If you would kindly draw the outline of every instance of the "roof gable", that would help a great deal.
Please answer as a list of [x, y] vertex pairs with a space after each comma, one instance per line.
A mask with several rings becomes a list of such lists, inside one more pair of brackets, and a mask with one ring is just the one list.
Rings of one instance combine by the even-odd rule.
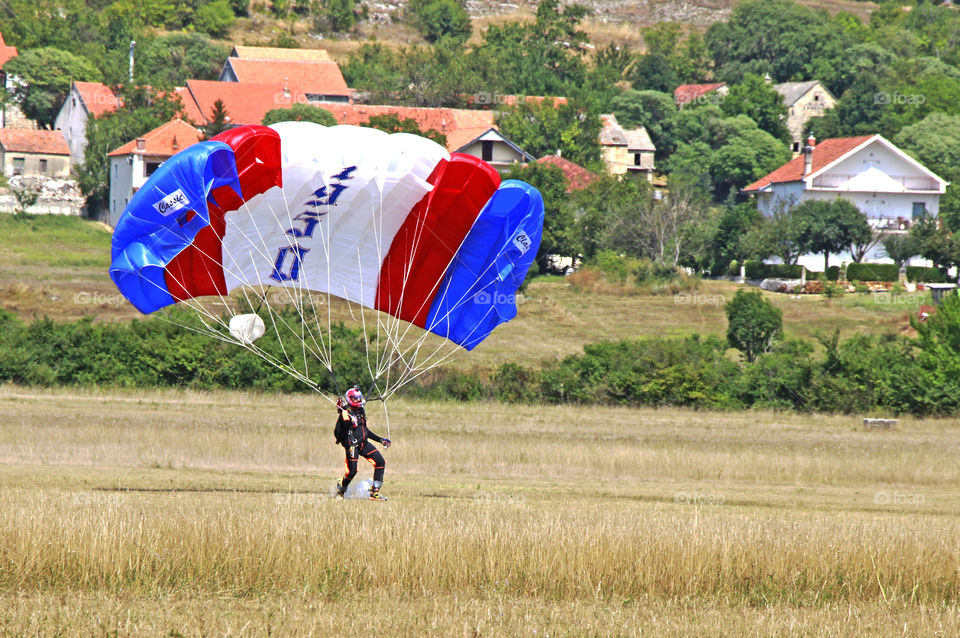
[[517, 153], [525, 161], [533, 161], [535, 158], [517, 145], [495, 128], [491, 128], [457, 148], [456, 151], [460, 151], [474, 143], [480, 141], [498, 141], [504, 143]]
[[202, 134], [198, 129], [178, 118], [166, 123], [142, 136], [144, 149], [138, 149], [138, 140], [132, 140], [107, 155], [109, 156], [121, 156], [134, 154], [169, 157], [175, 154], [181, 150], [198, 142], [202, 139]]
[[626, 134], [619, 124], [614, 114], [602, 114], [600, 116], [602, 127], [599, 138], [600, 144], [607, 146], [627, 146], [628, 143]]
[[349, 97], [350, 93], [338, 65], [334, 62], [324, 62], [250, 59], [231, 57], [225, 62], [240, 83], [282, 84], [292, 91], [297, 90], [307, 93], [327, 95], [345, 96]]
[[645, 127], [638, 127], [640, 128], [625, 131], [627, 142], [627, 147], [629, 151], [657, 151]]
[[763, 189], [773, 183], [781, 183], [797, 181], [822, 170], [869, 141], [875, 136], [864, 136], [841, 138], [831, 138], [821, 142], [813, 149], [811, 173], [804, 175], [804, 168], [805, 156], [801, 154], [762, 178], [744, 188], [744, 192], [757, 191]]
[[0, 128], [0, 145], [6, 152], [14, 152], [70, 156], [70, 151], [61, 130], [37, 130]]
[[583, 189], [600, 179], [597, 175], [577, 164], [569, 160], [556, 155], [548, 155], [536, 160], [536, 163], [556, 166], [562, 171], [569, 184], [565, 192], [570, 192]]
[[0, 68], [1, 70], [5, 63], [11, 59], [18, 56], [18, 52], [16, 47], [6, 45], [3, 39], [2, 33], [0, 33]]
[[818, 88], [825, 93], [829, 94], [825, 87], [824, 88], [818, 80], [798, 82], [787, 82], [774, 85], [773, 88], [782, 95], [784, 103], [787, 107], [792, 106], [811, 90]]
[[96, 117], [114, 111], [120, 106], [121, 102], [119, 98], [104, 84], [97, 82], [83, 82], [75, 81], [73, 85], [83, 104], [88, 113]]

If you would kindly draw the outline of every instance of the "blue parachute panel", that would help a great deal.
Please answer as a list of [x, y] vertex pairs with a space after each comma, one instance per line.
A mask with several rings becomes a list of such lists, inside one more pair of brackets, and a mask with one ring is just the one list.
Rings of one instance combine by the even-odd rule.
[[210, 224], [207, 203], [212, 191], [221, 186], [229, 186], [242, 197], [234, 153], [231, 147], [222, 142], [208, 141], [190, 146], [162, 164], [143, 187], [134, 194], [119, 221], [113, 235], [110, 275], [122, 293], [143, 313], [152, 312], [175, 301], [168, 291], [164, 276], [164, 267], [192, 242], [199, 231]]
[[479, 215], [447, 270], [432, 304], [425, 328], [470, 350], [484, 339], [500, 324], [512, 319], [517, 313], [515, 296], [537, 254], [543, 230], [544, 207], [541, 195], [533, 186], [517, 180], [508, 180], [503, 182]]

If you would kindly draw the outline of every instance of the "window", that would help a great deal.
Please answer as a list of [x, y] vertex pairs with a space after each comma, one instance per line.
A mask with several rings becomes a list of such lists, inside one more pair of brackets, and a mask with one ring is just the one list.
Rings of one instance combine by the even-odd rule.
[[914, 202], [912, 205], [912, 217], [917, 220], [926, 218], [927, 214], [926, 206], [925, 202]]
[[39, 162], [39, 172], [44, 173], [46, 173], [48, 168], [48, 160], [46, 159], [40, 159]]
[[117, 178], [118, 176], [118, 166], [115, 162], [113, 165], [114, 171], [114, 178]]
[[493, 141], [486, 140], [481, 142], [482, 146], [482, 160], [490, 162], [493, 158]]
[[637, 166], [642, 166], [642, 153], [638, 152], [634, 154], [634, 165]]
[[13, 172], [13, 176], [22, 175], [24, 170], [25, 158], [21, 157], [14, 157], [12, 161]]
[[146, 162], [144, 166], [144, 175], [148, 177], [152, 175], [160, 166], [162, 162]]

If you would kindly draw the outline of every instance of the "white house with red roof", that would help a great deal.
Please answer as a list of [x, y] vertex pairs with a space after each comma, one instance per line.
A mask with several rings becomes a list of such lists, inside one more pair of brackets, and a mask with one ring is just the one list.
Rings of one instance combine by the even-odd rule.
[[110, 188], [108, 222], [111, 226], [115, 225], [131, 197], [163, 162], [181, 150], [200, 141], [202, 137], [201, 131], [190, 124], [180, 119], [174, 119], [109, 153], [108, 157], [110, 164]]
[[72, 165], [84, 162], [84, 151], [87, 145], [86, 130], [88, 118], [97, 117], [116, 110], [121, 104], [120, 99], [104, 84], [97, 82], [79, 82], [73, 81], [71, 85], [70, 91], [55, 120], [54, 128], [62, 131], [70, 150]]
[[939, 201], [949, 183], [935, 174], [880, 135], [828, 139], [818, 143], [811, 137], [799, 156], [743, 189], [744, 193], [754, 196], [759, 210], [766, 215], [808, 200], [828, 200], [839, 196], [848, 199], [864, 212], [871, 226], [878, 231], [906, 230], [912, 220], [939, 212]]

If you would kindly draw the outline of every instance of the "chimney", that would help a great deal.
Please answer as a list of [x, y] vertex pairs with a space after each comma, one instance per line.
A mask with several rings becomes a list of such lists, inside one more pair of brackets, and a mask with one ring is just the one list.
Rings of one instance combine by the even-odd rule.
[[179, 144], [176, 136], [174, 136], [172, 142], [172, 149], [175, 151], [179, 150]]
[[556, 155], [558, 158], [562, 157], [562, 150], [557, 148]]
[[136, 149], [139, 151], [144, 151], [145, 149], [145, 138], [141, 137], [140, 137], [136, 139]]
[[291, 94], [289, 89], [288, 86], [288, 77], [285, 77], [284, 82], [283, 94], [285, 98], [289, 98]]
[[803, 148], [804, 164], [804, 168], [803, 175], [806, 176], [812, 172], [812, 157], [816, 144], [816, 138], [811, 134], [808, 138], [806, 146]]
[[769, 73], [770, 72], [766, 72], [763, 78], [765, 84], [768, 85], [772, 84], [772, 79]]

